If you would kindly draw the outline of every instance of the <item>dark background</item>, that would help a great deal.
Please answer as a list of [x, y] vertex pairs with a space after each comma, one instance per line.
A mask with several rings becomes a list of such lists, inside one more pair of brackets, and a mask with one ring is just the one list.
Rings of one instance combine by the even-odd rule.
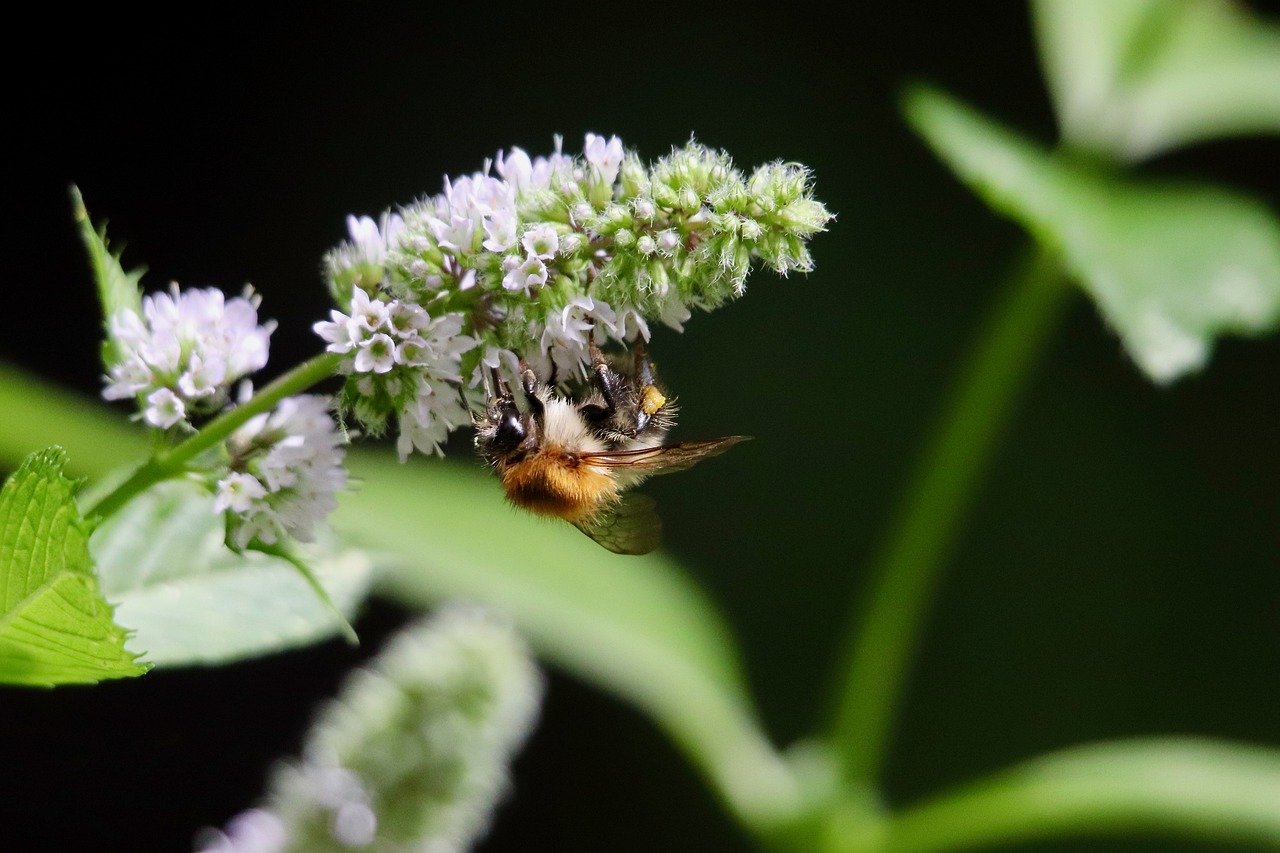
[[[4, 60], [8, 153], [0, 167], [5, 311], [0, 357], [91, 394], [97, 392], [97, 310], [65, 194], [73, 180], [158, 288], [171, 279], [232, 290], [252, 280], [277, 320], [272, 369], [279, 371], [318, 349], [308, 325], [328, 308], [317, 270], [322, 251], [344, 236], [344, 217], [438, 190], [442, 174], [472, 171], [500, 146], [546, 152], [556, 131], [576, 150], [585, 131], [616, 133], [649, 158], [690, 137], [729, 150], [743, 167], [780, 157], [812, 165], [820, 196], [840, 217], [814, 244], [818, 272], [784, 282], [760, 272], [744, 301], [655, 340], [669, 384], [682, 396], [684, 436], [748, 432], [758, 439], [716, 467], [652, 484], [668, 519], [668, 544], [722, 605], [739, 638], [768, 729], [785, 744], [817, 726], [846, 609], [864, 585], [863, 567], [968, 338], [1023, 237], [963, 190], [903, 127], [893, 101], [903, 81], [924, 76], [1046, 140], [1054, 130], [1022, 4], [913, 2], [848, 8], [838, 16], [778, 4], [765, 16], [725, 7], [535, 8], [493, 16], [460, 5], [366, 5], [235, 16], [185, 8], [179, 18], [132, 20], [53, 12], [39, 24], [11, 28]], [[998, 459], [939, 598], [893, 751], [888, 790], [899, 803], [1043, 750], [1092, 739], [1151, 733], [1200, 733], [1280, 745], [1280, 571], [1277, 558], [1280, 340], [1224, 343], [1206, 372], [1165, 390], [1146, 383], [1082, 297], [1050, 350]], [[220, 823], [258, 797], [269, 761], [295, 750], [314, 704], [403, 617], [378, 604], [359, 625], [366, 645], [356, 653], [337, 643], [222, 670], [166, 672], [90, 689], [0, 692], [0, 822], [7, 850], [183, 850], [199, 826]], [[748, 846], [650, 722], [591, 688], [553, 672], [543, 722], [515, 769], [515, 798], [504, 806], [484, 850], [736, 850]], [[1280, 202], [1280, 143], [1273, 139], [1213, 143], [1155, 161], [1145, 171], [1222, 180]]]

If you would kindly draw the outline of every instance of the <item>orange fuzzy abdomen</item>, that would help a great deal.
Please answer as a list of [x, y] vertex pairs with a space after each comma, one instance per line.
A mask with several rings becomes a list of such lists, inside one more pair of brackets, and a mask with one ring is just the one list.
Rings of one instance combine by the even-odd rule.
[[539, 514], [553, 516], [573, 522], [586, 520], [597, 513], [601, 507], [617, 498], [619, 489], [614, 478], [601, 469], [584, 463], [578, 457], [561, 451], [543, 450], [506, 467], [501, 473], [503, 485], [508, 497], [513, 503]]

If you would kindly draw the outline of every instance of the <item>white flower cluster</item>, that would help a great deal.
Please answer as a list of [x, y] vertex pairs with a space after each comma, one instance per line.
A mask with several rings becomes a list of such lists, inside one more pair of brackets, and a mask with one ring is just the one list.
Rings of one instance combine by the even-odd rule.
[[524, 643], [507, 622], [477, 609], [455, 607], [406, 629], [377, 658], [372, 668], [351, 675], [337, 699], [322, 711], [307, 738], [301, 762], [280, 766], [272, 776], [267, 806], [250, 810], [231, 820], [224, 832], [206, 832], [200, 850], [230, 853], [279, 853], [284, 850], [360, 849], [460, 852], [470, 849], [486, 829], [495, 803], [507, 792], [509, 763], [532, 729], [541, 702], [542, 680]]
[[[330, 288], [340, 307], [332, 322], [316, 326], [333, 351], [353, 354], [341, 404], [372, 432], [379, 433], [392, 416], [401, 420], [401, 451], [436, 450], [451, 426], [467, 422], [454, 404], [479, 386], [486, 368], [508, 369], [522, 358], [547, 379], [565, 382], [587, 375], [589, 338], [602, 346], [611, 340], [627, 345], [649, 337], [651, 320], [681, 330], [695, 308], [710, 309], [742, 295], [751, 265], [759, 260], [781, 274], [813, 267], [807, 239], [824, 228], [831, 215], [813, 198], [809, 171], [795, 164], [770, 164], [743, 175], [727, 155], [692, 142], [647, 167], [616, 138], [587, 134], [581, 155], [565, 154], [558, 136], [553, 154], [535, 158], [518, 148], [499, 153], [477, 173], [445, 180], [442, 192], [384, 214], [380, 220], [349, 218], [350, 239], [325, 257]], [[436, 321], [455, 326], [467, 344], [449, 370], [462, 376], [447, 392], [439, 375], [424, 374], [430, 395], [420, 394], [395, 354], [400, 343], [391, 331], [376, 332], [358, 320], [369, 304], [422, 306]], [[405, 422], [417, 436], [406, 438]]]
[[336, 493], [347, 485], [347, 477], [343, 462], [345, 450], [326, 397], [303, 395], [283, 399], [273, 411], [255, 416], [236, 431], [227, 442], [231, 460], [229, 472], [216, 485], [215, 511], [231, 513], [230, 542], [240, 550], [255, 542], [272, 545], [287, 535], [301, 541], [313, 541], [315, 527], [336, 507]]
[[462, 381], [460, 362], [462, 354], [475, 347], [477, 341], [461, 333], [463, 318], [460, 313], [449, 313], [434, 319], [419, 305], [403, 300], [370, 298], [363, 289], [353, 287], [348, 314], [333, 309], [330, 320], [316, 323], [313, 330], [327, 343], [327, 351], [344, 355], [340, 370], [353, 378], [358, 398], [354, 410], [364, 423], [379, 425], [378, 412], [391, 408], [397, 417], [399, 430], [397, 449], [402, 460], [415, 449], [436, 454], [450, 431], [470, 420], [458, 387]]
[[180, 290], [175, 283], [169, 293], [157, 293], [142, 298], [140, 314], [128, 309], [119, 310], [110, 320], [110, 338], [119, 355], [109, 370], [103, 395], [108, 400], [137, 398], [146, 422], [163, 430], [185, 422], [194, 414], [207, 414], [225, 406], [229, 389], [236, 381], [266, 365], [274, 321], [259, 325], [257, 309], [261, 299], [247, 288], [243, 297], [226, 299], [221, 291], [212, 288]]

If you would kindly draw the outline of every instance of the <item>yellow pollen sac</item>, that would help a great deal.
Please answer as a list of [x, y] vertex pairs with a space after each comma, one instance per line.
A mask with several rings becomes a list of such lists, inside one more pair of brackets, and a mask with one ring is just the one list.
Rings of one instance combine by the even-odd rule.
[[640, 408], [646, 415], [653, 416], [665, 406], [667, 399], [655, 386], [649, 385], [643, 390]]

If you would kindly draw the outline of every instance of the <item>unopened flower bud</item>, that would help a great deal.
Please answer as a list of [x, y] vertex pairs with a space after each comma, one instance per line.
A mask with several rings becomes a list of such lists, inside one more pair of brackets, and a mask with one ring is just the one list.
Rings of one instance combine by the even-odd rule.
[[664, 253], [672, 253], [680, 244], [680, 240], [679, 235], [674, 231], [669, 229], [660, 232], [657, 238], [657, 247]]

